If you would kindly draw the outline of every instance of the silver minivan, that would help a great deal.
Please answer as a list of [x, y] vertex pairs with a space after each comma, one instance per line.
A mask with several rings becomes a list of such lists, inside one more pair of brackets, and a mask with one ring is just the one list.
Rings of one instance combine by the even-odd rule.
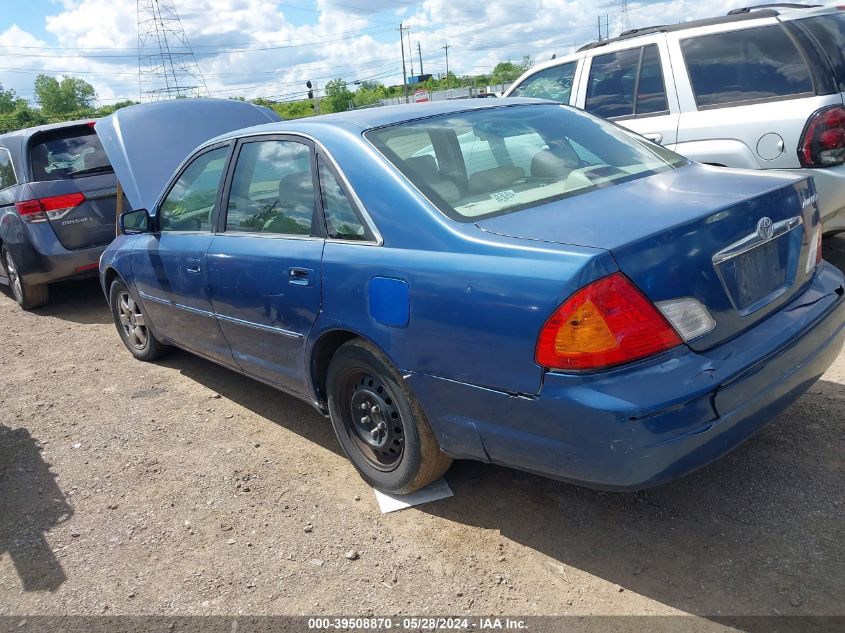
[[584, 46], [576, 52], [529, 69], [503, 95], [547, 98], [572, 105], [611, 120], [696, 161], [725, 167], [780, 170], [814, 176], [826, 234], [845, 232], [845, 10], [837, 7], [804, 7], [792, 5], [739, 9], [723, 17], [634, 30], [617, 37]]

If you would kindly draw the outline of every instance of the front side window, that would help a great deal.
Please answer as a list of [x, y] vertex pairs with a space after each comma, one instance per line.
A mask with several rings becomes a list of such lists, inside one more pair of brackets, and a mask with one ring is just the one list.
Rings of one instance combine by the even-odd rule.
[[567, 104], [569, 103], [576, 68], [576, 62], [571, 62], [542, 70], [530, 76], [509, 95], [515, 97], [527, 97], [548, 99]]
[[230, 148], [225, 146], [204, 153], [194, 159], [181, 174], [159, 207], [159, 228], [162, 232], [181, 231], [211, 231], [215, 204]]
[[597, 56], [593, 58], [590, 69], [585, 108], [590, 113], [607, 118], [641, 116], [668, 112], [668, 105], [662, 69], [657, 45], [653, 44], [647, 46]]
[[780, 24], [750, 29], [702, 36], [683, 40], [681, 46], [698, 108], [808, 94], [812, 93], [814, 89], [809, 70], [803, 57], [796, 45]]
[[[460, 221], [470, 221], [532, 207], [687, 165], [685, 159], [669, 151], [638, 140], [616, 126], [566, 106], [537, 104], [493, 108], [434, 117], [371, 130], [364, 135], [388, 160], [447, 216]], [[481, 143], [485, 147], [483, 170], [475, 155]]]
[[92, 127], [86, 126], [73, 126], [39, 134], [33, 140], [29, 152], [33, 181], [50, 181], [113, 172], [111, 165], [97, 135]]
[[322, 157], [318, 155], [318, 170], [320, 178], [321, 195], [327, 228], [328, 236], [334, 239], [361, 241], [372, 239], [354, 205], [333, 171]]
[[234, 172], [229, 199], [225, 231], [299, 235], [311, 235], [315, 206], [315, 196], [311, 163], [311, 148], [302, 142], [286, 140], [269, 140], [246, 143], [242, 146]]
[[4, 148], [0, 148], [0, 190], [4, 189], [16, 184], [16, 177], [11, 157], [8, 150]]

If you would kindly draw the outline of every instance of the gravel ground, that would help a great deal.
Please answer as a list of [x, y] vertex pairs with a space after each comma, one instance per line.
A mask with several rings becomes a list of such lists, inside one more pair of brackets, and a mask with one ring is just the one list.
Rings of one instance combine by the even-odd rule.
[[[562, 614], [845, 615], [842, 590], [845, 585], [845, 352], [812, 390], [759, 434], [720, 462], [670, 485], [638, 494], [602, 493], [498, 467], [469, 462], [457, 462], [447, 475], [455, 497], [394, 514], [380, 515], [372, 493], [342, 456], [328, 422], [305, 404], [189, 354], [178, 352], [157, 364], [137, 363], [121, 345], [95, 281], [57, 285], [52, 304], [34, 313], [22, 313], [5, 292], [0, 299], [0, 615], [77, 614]], [[845, 264], [845, 249], [828, 248], [828, 256]]]

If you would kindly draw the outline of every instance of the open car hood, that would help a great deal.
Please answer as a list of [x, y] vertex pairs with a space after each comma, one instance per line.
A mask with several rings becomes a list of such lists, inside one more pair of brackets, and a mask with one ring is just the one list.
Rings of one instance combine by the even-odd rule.
[[219, 99], [178, 99], [137, 105], [123, 108], [97, 122], [95, 128], [132, 209], [151, 209], [178, 166], [202, 143], [224, 133], [243, 128], [282, 120], [271, 110], [242, 101]]

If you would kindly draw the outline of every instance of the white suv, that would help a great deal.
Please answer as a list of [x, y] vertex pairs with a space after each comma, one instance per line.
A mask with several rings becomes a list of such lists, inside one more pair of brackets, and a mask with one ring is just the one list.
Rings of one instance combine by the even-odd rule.
[[835, 8], [804, 7], [792, 4], [739, 9], [724, 17], [630, 31], [616, 38], [587, 45], [575, 53], [531, 68], [502, 95], [548, 98], [583, 109], [616, 122], [695, 161], [728, 167], [783, 170], [814, 177], [827, 235], [845, 230], [845, 11]]

